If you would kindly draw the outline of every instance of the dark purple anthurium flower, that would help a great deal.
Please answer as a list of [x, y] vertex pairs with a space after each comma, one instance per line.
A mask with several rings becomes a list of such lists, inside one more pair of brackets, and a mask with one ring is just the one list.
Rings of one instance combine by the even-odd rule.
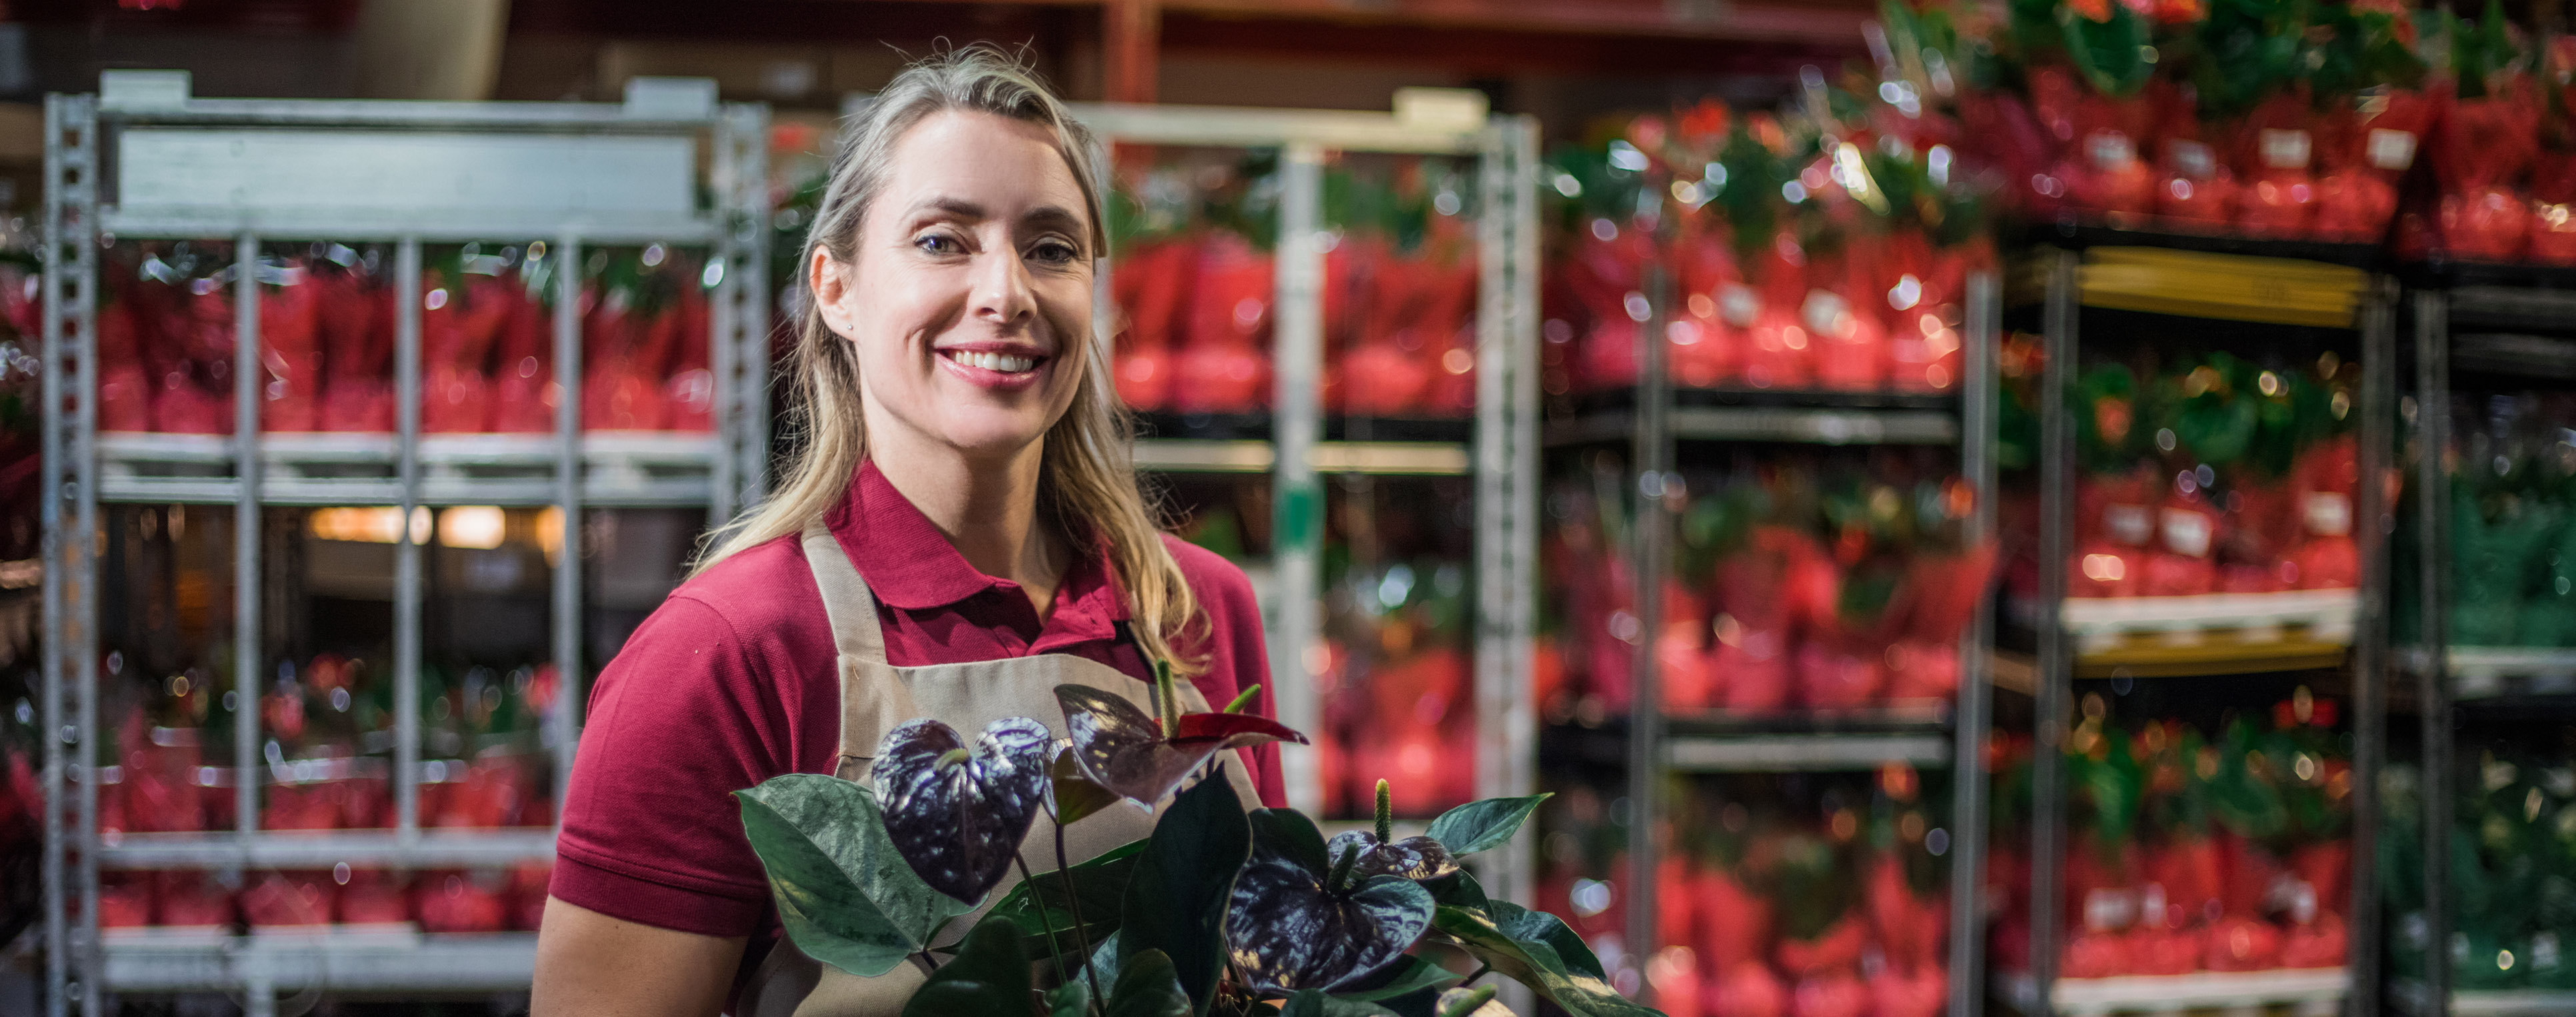
[[1413, 836], [1382, 843], [1371, 831], [1349, 830], [1335, 835], [1328, 843], [1327, 855], [1338, 858], [1347, 850], [1358, 849], [1353, 871], [1359, 879], [1377, 875], [1392, 875], [1420, 882], [1442, 878], [1461, 871], [1461, 867], [1439, 842], [1426, 836]]
[[1350, 843], [1328, 856], [1324, 841], [1309, 819], [1293, 811], [1264, 809], [1253, 812], [1254, 850], [1235, 882], [1224, 923], [1230, 964], [1252, 988], [1264, 992], [1289, 993], [1310, 989], [1329, 992], [1355, 985], [1399, 960], [1429, 928], [1436, 904], [1430, 892], [1415, 882], [1391, 875], [1363, 875], [1355, 870], [1361, 847]]
[[1356, 880], [1384, 874], [1420, 882], [1441, 879], [1461, 871], [1461, 867], [1442, 842], [1428, 836], [1392, 837], [1391, 788], [1384, 779], [1378, 780], [1375, 830], [1349, 830], [1335, 835], [1328, 843], [1326, 856], [1337, 859], [1353, 852], [1352, 873]]
[[1308, 743], [1304, 735], [1267, 718], [1234, 712], [1179, 714], [1168, 669], [1158, 668], [1159, 699], [1165, 716], [1158, 720], [1122, 697], [1080, 684], [1057, 685], [1055, 693], [1064, 710], [1074, 757], [1087, 778], [1115, 793], [1149, 806], [1173, 792], [1188, 775], [1220, 751], [1276, 741]]
[[1028, 718], [1003, 718], [985, 726], [971, 752], [953, 727], [935, 720], [916, 720], [897, 727], [882, 740], [871, 773], [888, 834], [896, 850], [928, 886], [970, 905], [981, 900], [1009, 869], [1047, 791], [1052, 736], [1044, 725]]

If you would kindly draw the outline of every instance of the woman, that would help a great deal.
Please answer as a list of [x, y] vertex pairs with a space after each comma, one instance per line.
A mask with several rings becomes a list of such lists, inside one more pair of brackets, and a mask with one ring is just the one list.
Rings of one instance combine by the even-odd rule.
[[[535, 1014], [891, 1013], [921, 976], [909, 966], [865, 983], [819, 967], [781, 940], [761, 865], [746, 844], [732, 792], [791, 771], [863, 776], [879, 735], [912, 716], [936, 716], [969, 731], [994, 716], [1030, 716], [1063, 733], [1052, 686], [1076, 680], [1143, 700], [1156, 659], [1184, 673], [1183, 698], [1221, 704], [1267, 676], [1257, 611], [1245, 576], [1218, 557], [1158, 533], [1136, 483], [1129, 435], [1092, 322], [1095, 262], [1104, 248], [1091, 138], [1023, 67], [994, 49], [970, 48], [907, 68], [851, 128], [803, 254], [810, 299], [798, 325], [804, 450], [767, 503], [723, 529], [695, 573], [633, 635], [593, 689], [538, 945]], [[1280, 803], [1277, 757], [1265, 748], [1225, 767], [1244, 796]], [[1097, 817], [1067, 829], [1095, 852], [1138, 835], [1139, 826], [1091, 831]]]

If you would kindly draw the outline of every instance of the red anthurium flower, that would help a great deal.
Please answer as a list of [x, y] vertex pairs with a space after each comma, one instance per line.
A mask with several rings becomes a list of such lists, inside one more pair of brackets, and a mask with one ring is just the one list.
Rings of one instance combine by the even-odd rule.
[[1268, 718], [1230, 712], [1181, 714], [1178, 709], [1174, 683], [1167, 667], [1158, 664], [1158, 699], [1164, 715], [1158, 720], [1123, 698], [1088, 686], [1069, 684], [1056, 686], [1056, 695], [1065, 712], [1074, 757], [1087, 778], [1116, 794], [1150, 805], [1174, 791], [1188, 775], [1220, 751], [1278, 741], [1308, 744], [1307, 737]]

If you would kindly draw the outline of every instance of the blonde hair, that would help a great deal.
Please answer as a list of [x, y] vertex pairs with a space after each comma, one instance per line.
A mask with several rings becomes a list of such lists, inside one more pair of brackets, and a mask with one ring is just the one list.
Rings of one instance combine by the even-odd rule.
[[[1039, 488], [1040, 508], [1079, 549], [1086, 535], [1104, 546], [1133, 618], [1132, 632], [1149, 659], [1166, 660], [1186, 674], [1203, 670], [1203, 653], [1175, 650], [1205, 633], [1201, 608], [1165, 544], [1133, 470], [1134, 421], [1113, 387], [1105, 344], [1094, 334], [1083, 345], [1080, 379], [1069, 407], [1044, 435]], [[1095, 141], [1023, 63], [995, 46], [973, 45], [911, 64], [847, 125], [797, 267], [803, 273], [819, 248], [844, 265], [854, 260], [861, 222], [884, 186], [895, 149], [907, 130], [936, 114], [955, 111], [982, 112], [1047, 127], [1082, 193], [1090, 219], [1089, 244], [1094, 259], [1105, 249]], [[866, 452], [859, 363], [851, 342], [830, 331], [811, 292], [796, 315], [792, 371], [799, 382], [788, 425], [805, 439], [766, 500], [712, 533], [693, 574], [757, 544], [799, 532], [841, 503]]]

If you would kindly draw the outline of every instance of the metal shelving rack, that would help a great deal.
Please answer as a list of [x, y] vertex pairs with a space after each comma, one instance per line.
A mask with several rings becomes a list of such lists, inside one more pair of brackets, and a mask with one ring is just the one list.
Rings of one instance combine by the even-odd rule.
[[2576, 282], [2561, 270], [2472, 272], [2477, 278], [2445, 279], [2408, 293], [2413, 313], [2414, 472], [2406, 481], [2418, 491], [2414, 514], [2418, 547], [2418, 640], [2397, 657], [2414, 679], [2419, 720], [2425, 941], [2424, 978], [2391, 985], [2389, 998], [2417, 1017], [2518, 1017], [2576, 1011], [2576, 991], [2541, 989], [2455, 989], [2452, 967], [2451, 830], [2457, 816], [2453, 775], [2461, 757], [2459, 736], [2478, 719], [2464, 704], [2566, 707], [2576, 703], [2576, 648], [2465, 646], [2450, 643], [2452, 505], [2450, 497], [2455, 441], [2449, 407], [2464, 391], [2453, 382], [2453, 368], [2521, 379], [2538, 387], [2576, 383], [2576, 345], [2566, 335], [2576, 329]]
[[[418, 826], [423, 557], [407, 533], [395, 538], [394, 635], [396, 828], [384, 832], [281, 833], [258, 830], [257, 781], [237, 781], [238, 828], [228, 833], [132, 835], [104, 844], [98, 830], [99, 708], [98, 551], [102, 502], [234, 505], [238, 521], [234, 647], [237, 692], [255, 703], [263, 666], [258, 525], [263, 505], [418, 506], [456, 501], [560, 507], [563, 531], [552, 582], [552, 662], [564, 676], [583, 676], [581, 510], [594, 507], [700, 507], [723, 519], [760, 495], [767, 456], [766, 108], [718, 104], [712, 80], [636, 78], [619, 104], [225, 100], [193, 97], [185, 72], [108, 72], [98, 94], [48, 97], [45, 169], [43, 518], [45, 525], [43, 712], [46, 815], [43, 879], [49, 1015], [107, 1013], [112, 991], [222, 990], [239, 994], [254, 1017], [275, 1013], [277, 992], [524, 989], [534, 962], [531, 934], [411, 938], [391, 943], [340, 934], [104, 943], [98, 928], [100, 870], [182, 868], [223, 871], [345, 862], [395, 868], [498, 865], [552, 857], [551, 832], [429, 833]], [[259, 287], [255, 271], [235, 272], [234, 437], [105, 437], [97, 431], [99, 248], [112, 240], [230, 238], [239, 264], [253, 263], [264, 240], [379, 241], [394, 247], [396, 434], [261, 435]], [[422, 435], [420, 425], [423, 244], [542, 240], [569, 266], [591, 245], [674, 243], [702, 247], [724, 268], [710, 303], [715, 422], [713, 435], [582, 433], [580, 271], [560, 271], [551, 330], [560, 396], [552, 436]], [[578, 739], [580, 681], [571, 677], [548, 723], [559, 802]], [[536, 469], [536, 479], [483, 480], [445, 467], [483, 463]], [[317, 461], [373, 467], [375, 477], [304, 476], [297, 464]], [[236, 772], [257, 772], [256, 738], [236, 738]]]
[[[1147, 437], [1136, 444], [1138, 467], [1168, 474], [1268, 474], [1272, 484], [1272, 588], [1263, 606], [1278, 715], [1288, 726], [1313, 731], [1323, 712], [1314, 677], [1321, 657], [1325, 476], [1472, 476], [1475, 490], [1475, 613], [1473, 665], [1478, 733], [1475, 788], [1479, 798], [1529, 794], [1535, 787], [1536, 719], [1529, 697], [1537, 537], [1537, 124], [1517, 115], [1426, 123], [1387, 113], [1077, 104], [1072, 109], [1106, 147], [1122, 144], [1277, 151], [1281, 170], [1272, 345], [1274, 387], [1268, 439]], [[1324, 167], [1335, 152], [1446, 156], [1472, 160], [1478, 193], [1475, 412], [1453, 440], [1405, 441], [1332, 440], [1323, 406], [1325, 240]], [[1485, 882], [1513, 899], [1527, 899], [1532, 882], [1532, 848], [1528, 834], [1491, 854]], [[1290, 751], [1281, 759], [1291, 806], [1319, 815], [1322, 784], [1310, 752]], [[1116, 312], [1105, 295], [1098, 305], [1103, 335], [1111, 330]]]
[[[1976, 496], [1970, 531], [1991, 540], [1995, 530], [1995, 386], [2001, 301], [2000, 281], [1989, 272], [1971, 275], [1964, 294], [1962, 382], [1955, 393], [1920, 395], [1694, 389], [1689, 405], [1677, 405], [1663, 335], [1675, 299], [1665, 266], [1649, 263], [1642, 292], [1649, 310], [1638, 326], [1637, 382], [1632, 406], [1550, 420], [1542, 432], [1548, 447], [1628, 446], [1627, 494], [1639, 507], [1627, 550], [1633, 568], [1638, 632], [1659, 632], [1677, 506], [1667, 493], [1681, 490], [1682, 442], [1831, 447], [1901, 445], [1952, 447]], [[1990, 722], [1991, 610], [1981, 606], [1961, 641], [1960, 683], [1950, 716], [1904, 711], [1776, 726], [1712, 724], [1668, 716], [1662, 710], [1655, 640], [1641, 639], [1632, 664], [1624, 764], [1630, 831], [1652, 831], [1664, 817], [1660, 794], [1667, 773], [1863, 772], [1892, 763], [1959, 769], [1951, 803], [1948, 877], [1953, 888], [1975, 887], [1982, 874], [1987, 790], [1979, 766]], [[1977, 1012], [1976, 972], [1981, 966], [1983, 935], [1975, 894], [1953, 891], [1949, 927], [1949, 1014], [1967, 1017]], [[1656, 887], [1662, 858], [1651, 832], [1631, 837], [1623, 879], [1631, 886]], [[1657, 892], [1627, 894], [1625, 942], [1658, 943]], [[1633, 949], [1626, 954], [1641, 970], [1652, 949]]]
[[[2065, 766], [2059, 747], [2073, 731], [2075, 678], [2094, 677], [2106, 658], [2087, 645], [2081, 618], [2071, 617], [2067, 569], [2075, 539], [2076, 426], [2063, 396], [2073, 387], [2085, 309], [2145, 311], [2242, 324], [2324, 325], [2315, 308], [2285, 308], [2284, 284], [2243, 276], [2229, 286], [2197, 290], [2183, 300], [2142, 298], [2137, 272], [2106, 280], [2085, 259], [2085, 249], [2098, 244], [2274, 257], [2294, 271], [2321, 267], [2293, 261], [2320, 256], [2371, 260], [2339, 245], [2262, 242], [2091, 229], [2045, 238], [2023, 266], [2024, 296], [2036, 297], [2044, 363], [2040, 379], [2038, 597], [2025, 614], [2038, 642], [2031, 674], [2035, 732], [2031, 845], [2031, 972], [1994, 972], [1996, 999], [2024, 1013], [2168, 1012], [2183, 1007], [2259, 1007], [2278, 1004], [2327, 1005], [2349, 999], [2354, 1017], [2374, 1015], [2380, 930], [2372, 849], [2354, 850], [2348, 967], [2322, 983], [2309, 971], [2258, 972], [2263, 977], [2192, 975], [2089, 979], [2082, 985], [2060, 985], [2057, 974], [2064, 910], [2060, 889], [2067, 831]], [[2254, 644], [2185, 661], [2119, 659], [2133, 676], [2242, 674], [2332, 665], [2349, 653], [2354, 679], [2353, 842], [2374, 845], [2378, 818], [2378, 776], [2385, 753], [2385, 687], [2389, 662], [2386, 534], [2394, 522], [2384, 488], [2364, 482], [2356, 493], [2355, 520], [2381, 522], [2354, 527], [2363, 569], [2346, 641], [2326, 651], [2281, 655]], [[2356, 333], [2362, 373], [2359, 434], [2359, 476], [2383, 476], [2389, 467], [2395, 414], [2393, 282], [2354, 270], [2362, 278], [2348, 307], [2329, 316]], [[2223, 604], [2207, 615], [2220, 627], [2244, 620]]]

